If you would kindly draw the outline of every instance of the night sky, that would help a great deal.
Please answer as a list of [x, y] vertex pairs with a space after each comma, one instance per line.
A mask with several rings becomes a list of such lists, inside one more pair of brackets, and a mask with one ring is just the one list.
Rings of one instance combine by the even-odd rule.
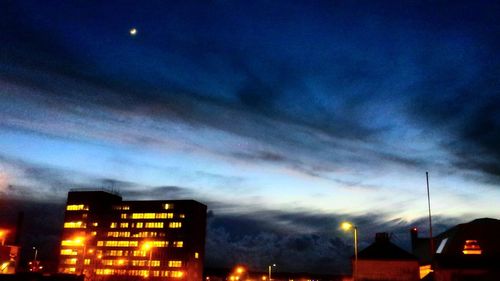
[[391, 232], [396, 243], [407, 246], [409, 226], [418, 225], [427, 234], [426, 218], [427, 210], [425, 172], [429, 171], [434, 219], [438, 230], [479, 217], [499, 217], [500, 209], [500, 1], [133, 1], [23, 1], [5, 0], [0, 2], [0, 190], [1, 218], [11, 217], [19, 210], [25, 210], [34, 225], [44, 224], [45, 236], [27, 229], [25, 243], [44, 244], [46, 259], [56, 245], [67, 191], [72, 188], [111, 188], [120, 191], [125, 200], [192, 198], [208, 205], [207, 266], [230, 266], [239, 261], [264, 271], [269, 263], [277, 263], [281, 270], [329, 272], [345, 272], [352, 249], [352, 235], [339, 231], [338, 222], [349, 219], [359, 226], [362, 248], [372, 241], [375, 232]]

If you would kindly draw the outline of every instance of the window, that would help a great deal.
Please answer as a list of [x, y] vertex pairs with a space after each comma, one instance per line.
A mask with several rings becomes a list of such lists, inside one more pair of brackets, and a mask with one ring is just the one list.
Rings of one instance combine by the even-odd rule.
[[124, 222], [126, 223], [120, 223], [120, 228], [128, 228], [128, 223]]
[[171, 275], [171, 277], [177, 278], [181, 278], [183, 276], [183, 272], [181, 271], [172, 271], [170, 275]]
[[199, 257], [199, 253], [197, 252], [195, 252], [194, 256], [197, 260]]
[[145, 225], [146, 228], [163, 228], [164, 225], [163, 222], [146, 222]]
[[77, 255], [77, 252], [72, 250], [73, 249], [62, 249], [60, 252], [61, 255]]
[[136, 228], [142, 228], [143, 227], [143, 223], [142, 222], [138, 222], [137, 224], [136, 222]]
[[436, 249], [436, 253], [441, 254], [448, 240], [448, 238], [446, 238], [442, 240], [439, 245], [437, 251]]
[[122, 219], [126, 219], [127, 218], [127, 214], [126, 213], [122, 213], [120, 217]]
[[168, 262], [168, 266], [171, 267], [181, 267], [182, 265], [182, 261], [176, 260], [171, 260]]
[[175, 247], [182, 248], [183, 246], [183, 241], [174, 241], [173, 243], [173, 247]]
[[79, 205], [67, 205], [67, 206], [66, 210], [71, 211], [72, 211], [89, 210], [88, 206], [81, 204], [77, 204]]
[[164, 205], [163, 203], [163, 208], [167, 210], [169, 209], [173, 209], [174, 205], [173, 207], [173, 204], [165, 203]]
[[464, 246], [463, 250], [463, 254], [468, 255], [481, 255], [482, 253], [482, 251], [479, 244], [477, 240], [466, 240]]
[[65, 222], [64, 224], [64, 228], [86, 228], [86, 224], [80, 221], [76, 221], [78, 222]]
[[75, 265], [77, 261], [77, 258], [69, 258], [71, 259], [66, 259], [64, 260], [64, 264], [68, 264]]
[[170, 222], [169, 224], [169, 228], [180, 228], [182, 227], [182, 223], [180, 222]]
[[117, 223], [116, 222], [112, 222], [110, 225], [110, 228], [116, 228], [117, 227]]

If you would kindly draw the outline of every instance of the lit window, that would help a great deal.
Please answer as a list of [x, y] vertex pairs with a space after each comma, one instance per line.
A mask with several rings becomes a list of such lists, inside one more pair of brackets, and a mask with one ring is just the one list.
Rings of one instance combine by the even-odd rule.
[[195, 255], [194, 255], [197, 260], [199, 257], [199, 253], [197, 252], [195, 252]]
[[181, 267], [182, 265], [182, 261], [175, 260], [171, 260], [168, 262], [168, 266], [171, 267]]
[[91, 226], [97, 227], [99, 225], [97, 224], [99, 223], [95, 222], [91, 224], [93, 225]]
[[170, 275], [172, 276], [170, 277], [179, 278], [183, 277], [183, 272], [181, 271], [172, 271]]
[[72, 258], [68, 259], [65, 259], [64, 264], [69, 264], [73, 265], [76, 264], [77, 260], [76, 258]]
[[173, 243], [173, 247], [175, 247], [182, 248], [183, 246], [183, 241], [174, 241]]
[[142, 222], [138, 222], [137, 224], [136, 222], [136, 228], [142, 228], [143, 227], [143, 223]]
[[152, 241], [153, 246], [156, 247], [167, 247], [168, 245], [168, 241]]
[[120, 228], [128, 228], [128, 223], [124, 222], [126, 223], [120, 223]]
[[173, 204], [165, 203], [167, 204], [163, 204], [163, 208], [167, 210], [169, 209], [173, 209]]
[[464, 245], [463, 254], [468, 255], [481, 255], [482, 253], [482, 251], [479, 244], [477, 240], [466, 240]]
[[179, 214], [179, 218], [185, 218], [185, 214]]
[[126, 213], [122, 213], [121, 215], [121, 219], [126, 219], [127, 218], [127, 214]]
[[61, 255], [77, 255], [77, 252], [72, 250], [73, 249], [62, 249], [60, 252]]
[[146, 224], [145, 222], [145, 227], [148, 228], [163, 228], [164, 225], [163, 222], [147, 222]]
[[170, 222], [169, 224], [169, 228], [180, 228], [182, 227], [182, 223], [180, 222]]
[[89, 265], [90, 263], [90, 259], [85, 259], [84, 262], [85, 265]]
[[64, 228], [86, 228], [86, 224], [80, 221], [76, 221], [78, 222], [65, 222], [64, 224]]
[[117, 223], [116, 222], [112, 222], [110, 225], [110, 228], [116, 228], [117, 227]]
[[88, 208], [88, 206], [81, 204], [77, 205], [67, 205], [67, 206], [66, 210], [71, 211], [90, 210]]

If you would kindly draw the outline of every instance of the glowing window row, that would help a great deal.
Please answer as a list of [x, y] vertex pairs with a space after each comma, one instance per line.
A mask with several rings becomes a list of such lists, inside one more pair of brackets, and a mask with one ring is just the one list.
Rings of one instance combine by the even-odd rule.
[[119, 232], [115, 231], [113, 232], [108, 232], [107, 235], [109, 237], [130, 237], [130, 232]]
[[81, 204], [77, 205], [67, 205], [67, 206], [66, 210], [71, 211], [76, 211], [85, 210], [85, 211], [89, 210], [88, 206]]
[[64, 261], [64, 265], [65, 264], [75, 265], [77, 262], [77, 258], [68, 258], [70, 259], [65, 259]]
[[86, 223], [79, 221], [75, 222], [65, 222], [64, 224], [64, 228], [86, 228]]
[[128, 256], [129, 254], [133, 256], [145, 257], [146, 256], [148, 252], [146, 251], [139, 250], [133, 251], [114, 250], [113, 250], [109, 250], [111, 251], [105, 251], [105, 255], [108, 256]]
[[73, 256], [78, 254], [77, 251], [75, 251], [71, 249], [62, 249], [60, 252], [61, 255], [73, 255]]
[[130, 206], [126, 205], [121, 205], [123, 206], [114, 206], [113, 209], [118, 210], [130, 210]]
[[68, 267], [63, 269], [63, 273], [74, 273], [76, 272], [76, 268], [74, 267]]
[[171, 267], [182, 267], [182, 261], [175, 260], [171, 260], [168, 262], [168, 266]]
[[[135, 228], [163, 228], [164, 226], [163, 222], [138, 222], [134, 224], [132, 222], [131, 226], [133, 229], [135, 225]], [[120, 228], [128, 228], [130, 224], [126, 223], [120, 223]], [[117, 222], [113, 222], [110, 224], [110, 228], [117, 228], [118, 225]], [[171, 228], [178, 228], [182, 226], [170, 227], [170, 225], [168, 226]], [[177, 223], [180, 224], [180, 223], [181, 222]]]
[[184, 273], [181, 271], [165, 271], [151, 270], [153, 271], [145, 270], [134, 270], [114, 269], [110, 269], [108, 268], [104, 269], [98, 268], [100, 269], [96, 269], [96, 274], [99, 275], [121, 275], [136, 276], [140, 276], [147, 277], [151, 273], [152, 276], [157, 277], [167, 277], [180, 278], [184, 276]]
[[170, 222], [169, 224], [169, 228], [180, 228], [182, 227], [182, 223], [180, 222]]
[[65, 240], [61, 241], [61, 245], [64, 246], [83, 246], [83, 241], [76, 239], [78, 240]]
[[110, 241], [99, 241], [97, 242], [97, 246], [114, 247], [137, 247], [138, 245], [138, 241], [116, 241], [112, 240]]
[[133, 213], [127, 216], [127, 214], [122, 214], [122, 218], [128, 218], [126, 217], [133, 219], [169, 219], [174, 217], [174, 214], [172, 213]]

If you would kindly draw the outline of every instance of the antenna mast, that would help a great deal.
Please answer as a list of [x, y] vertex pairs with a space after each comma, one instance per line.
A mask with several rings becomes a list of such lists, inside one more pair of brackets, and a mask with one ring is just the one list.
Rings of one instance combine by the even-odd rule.
[[430, 244], [430, 258], [432, 259], [434, 251], [434, 244], [432, 230], [432, 226], [431, 207], [430, 197], [429, 186], [429, 178], [427, 170], [426, 173], [427, 190], [428, 204], [429, 222], [429, 226]]

